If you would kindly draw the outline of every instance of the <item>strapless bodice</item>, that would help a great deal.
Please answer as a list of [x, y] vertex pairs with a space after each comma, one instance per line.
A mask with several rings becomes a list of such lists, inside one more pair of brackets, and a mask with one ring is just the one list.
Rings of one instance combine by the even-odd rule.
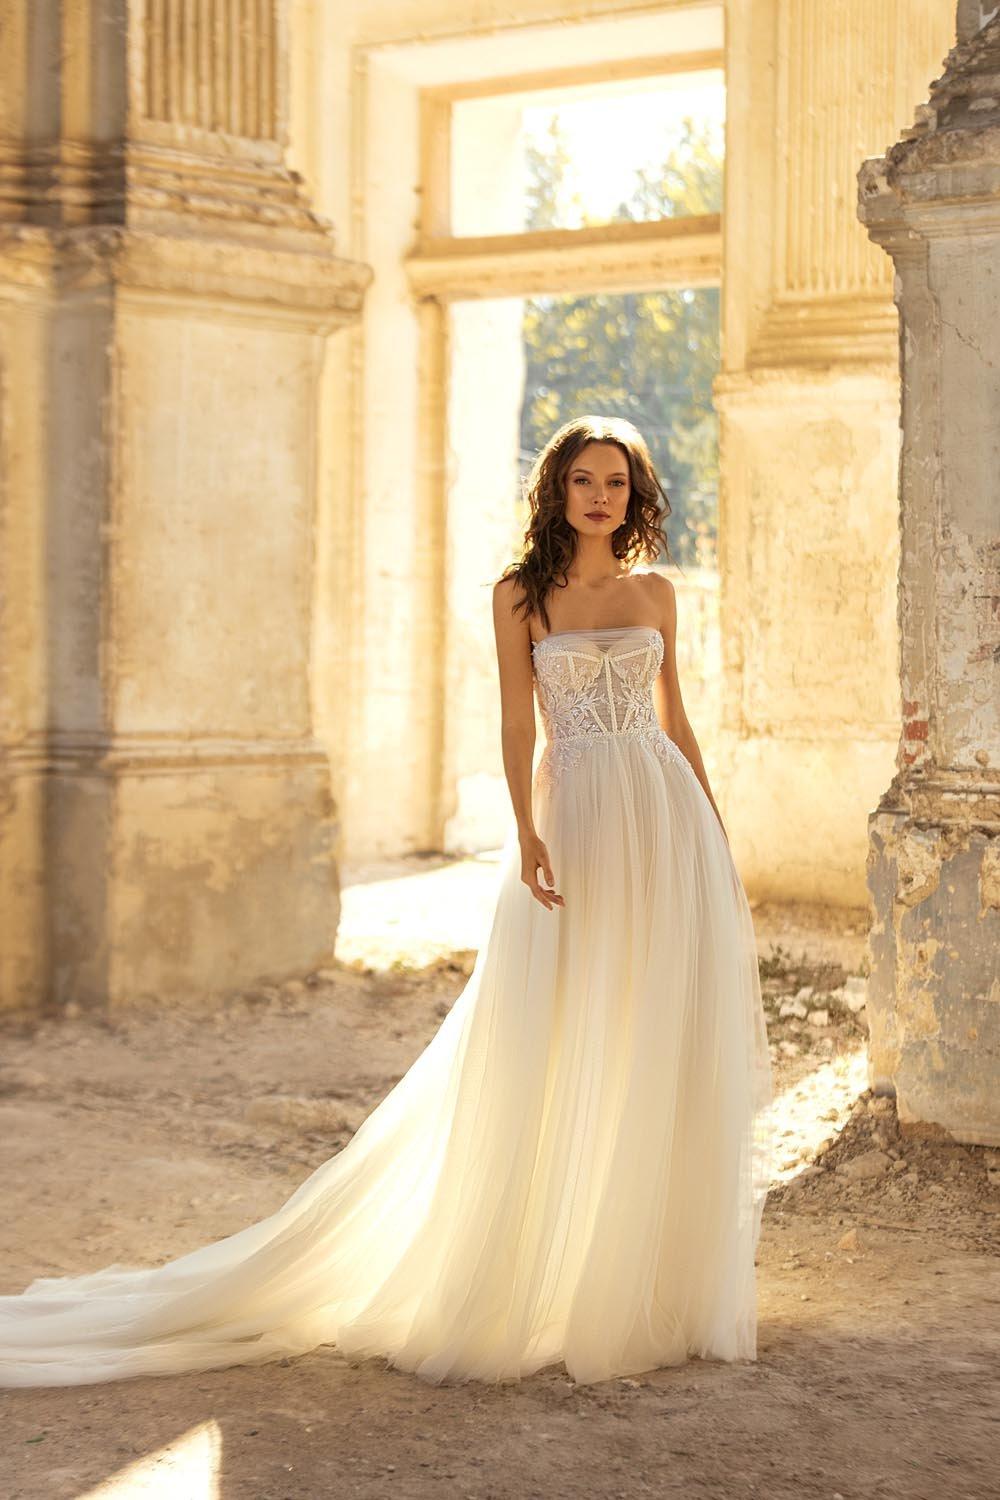
[[664, 641], [659, 629], [647, 626], [621, 626], [555, 632], [532, 644], [532, 651], [537, 698], [547, 743], [538, 767], [538, 779], [548, 781], [579, 760], [588, 747], [611, 740], [640, 740], [665, 760], [688, 764], [681, 751], [660, 726], [655, 709], [652, 687], [663, 661]]

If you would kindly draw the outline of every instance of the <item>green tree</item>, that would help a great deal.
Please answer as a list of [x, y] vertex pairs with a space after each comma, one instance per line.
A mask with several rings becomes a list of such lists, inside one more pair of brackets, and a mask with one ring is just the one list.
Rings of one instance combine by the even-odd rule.
[[532, 139], [528, 141], [526, 149], [526, 230], [541, 230], [560, 226], [565, 223], [566, 180], [570, 163], [570, 152], [558, 113], [554, 111], [547, 125], [545, 146], [540, 148]]
[[[712, 555], [717, 526], [718, 432], [710, 386], [719, 364], [719, 297], [717, 288], [623, 294], [600, 294], [581, 298], [541, 296], [526, 301], [524, 313], [526, 380], [522, 420], [522, 448], [528, 455], [537, 451], [561, 422], [589, 411], [627, 417], [644, 433], [672, 505], [666, 528], [673, 555], [686, 562]], [[715, 131], [688, 120], [658, 170], [638, 173], [631, 192], [613, 217], [634, 220], [716, 212], [721, 199], [722, 159]], [[569, 157], [555, 116], [546, 149], [529, 151], [529, 226], [540, 229], [558, 222]]]

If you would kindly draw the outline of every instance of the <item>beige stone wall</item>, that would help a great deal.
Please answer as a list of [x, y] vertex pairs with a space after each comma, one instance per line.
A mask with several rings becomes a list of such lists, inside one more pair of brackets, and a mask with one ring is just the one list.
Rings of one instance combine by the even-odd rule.
[[898, 563], [897, 483], [899, 386], [891, 267], [855, 220], [856, 172], [871, 143], [891, 140], [926, 92], [953, 35], [953, 9], [937, 0], [893, 0], [876, 7], [849, 0], [814, 6], [806, 0], [730, 0], [727, 35], [728, 126], [724, 283], [724, 366], [716, 387], [722, 422], [721, 559], [724, 684], [721, 803], [747, 885], [759, 896], [863, 904], [867, 816], [891, 770], [900, 714], [895, 598]]
[[325, 337], [357, 315], [368, 271], [341, 259], [283, 160], [287, 91], [284, 5], [140, 5], [63, 7], [12, 0], [0, 71], [5, 127], [0, 152], [0, 391], [2, 606], [0, 610], [0, 1006], [122, 1005], [142, 994], [176, 1002], [310, 969], [332, 954], [337, 919], [336, 816], [326, 751], [315, 736], [312, 677], [318, 389]]
[[779, 899], [858, 901], [866, 811], [874, 805], [887, 773], [898, 728], [894, 564], [898, 554], [895, 490], [898, 399], [888, 376], [854, 374], [838, 379], [824, 371], [816, 376], [757, 378], [729, 400], [720, 381], [725, 439], [722, 647], [726, 670], [721, 754], [728, 771], [723, 780], [722, 805], [746, 878], [755, 891]]
[[41, 954], [45, 948], [44, 853], [45, 808], [41, 730], [45, 715], [48, 673], [45, 616], [45, 520], [41, 507], [30, 500], [44, 489], [46, 466], [42, 424], [47, 345], [43, 297], [30, 285], [6, 302], [0, 322], [0, 723], [3, 727], [3, 754], [0, 760], [0, 967], [0, 1003], [11, 1004], [11, 997], [32, 998]]

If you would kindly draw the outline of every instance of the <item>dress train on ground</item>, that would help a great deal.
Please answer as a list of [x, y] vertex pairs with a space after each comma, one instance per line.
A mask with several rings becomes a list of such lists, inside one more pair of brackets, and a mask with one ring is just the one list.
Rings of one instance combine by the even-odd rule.
[[723, 832], [696, 775], [655, 719], [651, 686], [662, 660], [663, 636], [646, 626], [550, 634], [534, 648], [536, 687], [548, 739], [534, 778], [534, 813], [566, 908], [547, 911], [520, 881], [520, 852], [513, 824], [503, 850], [491, 927], [463, 992], [426, 1048], [348, 1142], [265, 1220], [152, 1269], [114, 1266], [79, 1276], [37, 1279], [20, 1295], [0, 1297], [0, 1385], [28, 1386], [72, 1384], [256, 1363], [334, 1343], [350, 1360], [379, 1355], [429, 1381], [518, 1378], [559, 1360], [580, 1383], [635, 1373], [698, 1356], [729, 1360], [756, 1357], [755, 1255], [771, 1162], [771, 1074], [750, 911]]

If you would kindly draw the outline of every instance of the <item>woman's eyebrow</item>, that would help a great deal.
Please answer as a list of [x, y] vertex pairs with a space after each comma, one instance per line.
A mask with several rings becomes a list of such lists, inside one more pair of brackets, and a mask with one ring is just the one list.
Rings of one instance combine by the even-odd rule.
[[[570, 472], [573, 473], [579, 472], [584, 474], [591, 475], [594, 472], [581, 466], [574, 466]], [[607, 477], [626, 477], [625, 471], [614, 471]]]

